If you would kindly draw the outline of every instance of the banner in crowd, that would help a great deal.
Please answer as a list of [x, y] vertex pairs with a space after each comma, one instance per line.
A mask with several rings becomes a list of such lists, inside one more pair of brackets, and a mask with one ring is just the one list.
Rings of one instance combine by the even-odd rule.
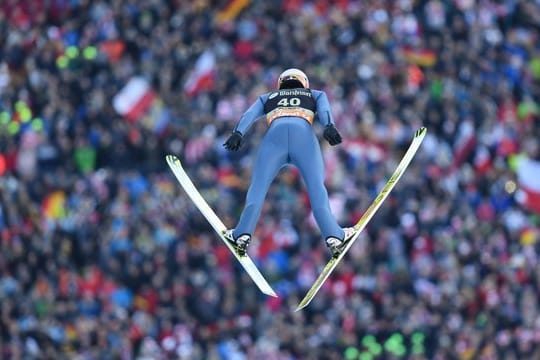
[[526, 157], [522, 155], [515, 158], [515, 166], [518, 182], [518, 190], [516, 193], [516, 200], [525, 208], [540, 214], [540, 162]]
[[58, 190], [50, 193], [45, 197], [42, 203], [42, 211], [46, 218], [54, 220], [63, 219], [66, 215], [66, 194], [62, 191]]
[[233, 20], [240, 14], [240, 12], [250, 4], [251, 0], [230, 0], [227, 5], [216, 14], [216, 22], [220, 23]]
[[155, 97], [155, 94], [147, 80], [142, 77], [132, 77], [122, 89], [113, 97], [113, 107], [118, 113], [130, 121], [135, 121], [141, 117], [150, 107]]
[[421, 66], [430, 67], [435, 65], [437, 58], [435, 51], [430, 49], [426, 49], [422, 48], [422, 49], [407, 47], [402, 47], [401, 52], [403, 57], [407, 62]]
[[188, 75], [184, 86], [184, 90], [187, 95], [193, 96], [203, 90], [207, 90], [213, 88], [216, 63], [215, 54], [210, 50], [206, 50], [201, 54], [197, 60], [194, 68]]
[[113, 98], [113, 106], [116, 112], [132, 123], [137, 122], [147, 129], [151, 130], [155, 133], [159, 133], [164, 130], [168, 123], [170, 118], [170, 111], [163, 101], [151, 87], [149, 82], [144, 77], [134, 76], [126, 84]]

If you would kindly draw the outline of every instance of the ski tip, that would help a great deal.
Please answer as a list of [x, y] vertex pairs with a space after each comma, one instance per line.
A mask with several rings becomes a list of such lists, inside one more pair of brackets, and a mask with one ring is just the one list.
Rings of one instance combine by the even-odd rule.
[[294, 311], [295, 312], [297, 312], [305, 308], [308, 304], [309, 303], [300, 303], [296, 308]]
[[420, 127], [415, 133], [415, 137], [419, 137], [420, 136], [425, 135], [426, 131], [427, 133], [427, 128], [425, 127]]
[[166, 161], [171, 164], [176, 162], [180, 163], [180, 161], [177, 156], [169, 154], [165, 156]]

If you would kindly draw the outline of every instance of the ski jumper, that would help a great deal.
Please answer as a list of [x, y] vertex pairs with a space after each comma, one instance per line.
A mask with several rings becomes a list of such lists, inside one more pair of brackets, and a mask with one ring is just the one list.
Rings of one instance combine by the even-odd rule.
[[334, 124], [327, 95], [322, 91], [301, 88], [277, 90], [260, 96], [248, 109], [242, 116], [235, 129], [244, 135], [255, 121], [264, 115], [269, 126], [261, 142], [253, 170], [251, 183], [247, 194], [245, 206], [233, 234], [235, 238], [245, 234], [252, 235], [261, 212], [263, 203], [271, 183], [279, 171], [284, 165], [291, 164], [297, 167], [305, 183], [308, 193], [313, 214], [322, 234], [326, 238], [331, 236], [343, 239], [344, 233], [331, 212], [326, 188], [324, 184], [324, 164], [319, 143], [312, 128], [313, 123], [316, 118], [323, 126]]

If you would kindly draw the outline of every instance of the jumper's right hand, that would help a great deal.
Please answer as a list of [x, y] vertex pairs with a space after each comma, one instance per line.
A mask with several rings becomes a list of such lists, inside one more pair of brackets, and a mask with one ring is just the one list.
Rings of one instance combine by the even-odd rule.
[[237, 151], [242, 145], [243, 140], [243, 136], [239, 131], [235, 130], [229, 137], [223, 145], [227, 150], [233, 151]]

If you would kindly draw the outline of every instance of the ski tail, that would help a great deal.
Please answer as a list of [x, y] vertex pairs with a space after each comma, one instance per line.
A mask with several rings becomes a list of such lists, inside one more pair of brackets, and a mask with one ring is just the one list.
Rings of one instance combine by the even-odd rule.
[[422, 142], [428, 130], [424, 127], [420, 127], [415, 133], [412, 141], [407, 151], [386, 184], [362, 216], [355, 225], [356, 233], [339, 256], [339, 257], [330, 259], [317, 279], [294, 311], [298, 311], [304, 308], [310, 303], [331, 273], [363, 230], [367, 225], [375, 213], [380, 207], [401, 177], [411, 162]]

